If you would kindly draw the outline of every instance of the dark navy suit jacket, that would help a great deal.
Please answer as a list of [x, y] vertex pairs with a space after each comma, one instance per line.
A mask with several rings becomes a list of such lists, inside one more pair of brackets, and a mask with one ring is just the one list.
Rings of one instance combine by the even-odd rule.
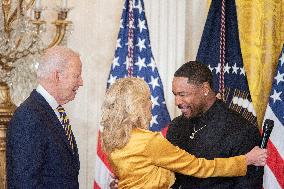
[[69, 144], [65, 133], [61, 124], [53, 110], [44, 98], [39, 93], [34, 90], [31, 94], [17, 109], [8, 127], [7, 134], [7, 179], [8, 189], [79, 189], [78, 179], [79, 169], [80, 168], [78, 151], [76, 143], [73, 152]]

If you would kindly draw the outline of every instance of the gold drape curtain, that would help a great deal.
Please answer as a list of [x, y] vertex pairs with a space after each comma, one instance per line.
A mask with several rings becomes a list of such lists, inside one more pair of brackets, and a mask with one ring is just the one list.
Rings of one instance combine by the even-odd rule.
[[282, 48], [284, 37], [284, 0], [236, 0], [237, 9], [239, 30], [240, 41], [245, 69], [247, 74], [249, 86], [255, 110], [256, 110], [259, 126], [261, 126], [265, 112], [269, 97], [274, 76], [275, 76], [275, 70], [277, 66], [279, 56]]
[[[236, 0], [240, 41], [242, 51], [243, 61], [247, 76], [249, 87], [257, 117], [259, 126], [261, 127], [266, 108], [268, 102], [272, 84], [279, 57], [284, 41], [284, 0]], [[212, 0], [208, 0], [208, 4], [209, 6]]]

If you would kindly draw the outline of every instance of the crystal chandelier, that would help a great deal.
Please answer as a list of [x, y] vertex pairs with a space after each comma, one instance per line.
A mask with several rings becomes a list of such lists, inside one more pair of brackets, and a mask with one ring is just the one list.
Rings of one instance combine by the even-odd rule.
[[39, 55], [47, 48], [57, 45], [65, 45], [67, 36], [70, 34], [72, 22], [67, 20], [67, 15], [70, 9], [67, 6], [67, 0], [61, 0], [61, 6], [56, 7], [57, 15], [57, 19], [52, 24], [56, 27], [54, 36], [50, 43], [46, 43], [45, 40], [46, 21], [42, 19], [42, 15], [45, 9], [41, 4], [41, 0], [2, 0], [2, 12], [0, 11], [0, 36], [0, 83], [4, 84], [5, 83], [9, 85], [12, 93], [11, 95], [13, 100], [17, 105], [24, 100], [36, 84], [36, 76], [35, 72], [37, 67]]

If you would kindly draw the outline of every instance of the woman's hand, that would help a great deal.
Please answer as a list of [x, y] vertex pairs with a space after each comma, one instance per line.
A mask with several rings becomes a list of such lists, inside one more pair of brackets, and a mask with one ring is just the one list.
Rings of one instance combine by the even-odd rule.
[[257, 146], [255, 146], [251, 151], [246, 154], [245, 154], [247, 162], [247, 165], [264, 166], [266, 164], [266, 160], [268, 156], [267, 151], [267, 149], [262, 149]]

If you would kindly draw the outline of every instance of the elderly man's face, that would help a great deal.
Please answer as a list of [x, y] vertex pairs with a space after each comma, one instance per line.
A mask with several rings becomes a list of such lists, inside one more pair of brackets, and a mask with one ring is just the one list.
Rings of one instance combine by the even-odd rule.
[[206, 102], [204, 98], [204, 94], [205, 96], [208, 94], [204, 93], [203, 86], [201, 85], [197, 85], [189, 83], [188, 82], [188, 78], [182, 77], [174, 77], [172, 84], [172, 91], [175, 96], [175, 103], [181, 111], [184, 116], [188, 118], [195, 117], [203, 113], [204, 110], [206, 106]]
[[77, 91], [80, 86], [83, 86], [83, 81], [81, 75], [82, 69], [82, 65], [81, 61], [79, 57], [73, 56], [75, 57], [70, 57], [69, 62], [65, 69], [63, 71], [59, 72], [58, 91], [58, 95], [59, 103], [61, 104], [65, 104], [70, 101], [71, 101], [75, 98]]

